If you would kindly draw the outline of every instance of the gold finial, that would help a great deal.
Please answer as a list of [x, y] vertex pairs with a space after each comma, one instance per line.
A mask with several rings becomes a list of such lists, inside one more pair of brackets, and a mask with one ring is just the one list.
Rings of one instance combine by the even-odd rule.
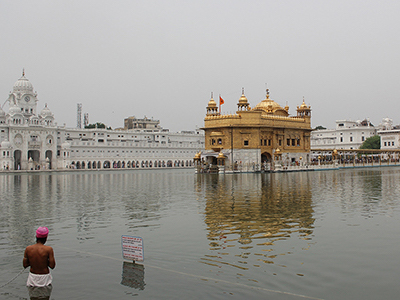
[[211, 92], [211, 99], [213, 99], [213, 92]]
[[268, 100], [269, 98], [269, 90], [267, 87], [266, 92], [266, 96]]
[[242, 95], [244, 95], [244, 87], [242, 87]]
[[25, 72], [23, 67], [22, 76], [25, 76]]

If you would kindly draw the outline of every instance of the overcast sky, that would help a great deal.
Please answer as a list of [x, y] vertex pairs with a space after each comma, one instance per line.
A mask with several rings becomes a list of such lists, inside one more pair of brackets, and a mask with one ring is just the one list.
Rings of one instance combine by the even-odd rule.
[[[71, 1], [36, 1], [0, 0], [0, 92], [2, 106], [25, 67], [25, 73], [39, 95], [38, 112], [47, 103], [59, 125], [66, 123], [68, 127], [76, 127], [76, 103], [82, 103], [84, 113], [89, 113], [90, 123], [102, 122], [114, 128], [123, 126], [123, 119], [130, 116], [160, 119], [162, 126], [173, 131], [188, 130], [203, 126], [206, 107], [212, 91], [216, 100], [220, 93], [225, 102], [222, 113], [234, 113], [243, 88], [252, 108], [264, 99], [266, 84], [270, 91], [270, 97], [282, 106], [289, 105], [290, 115], [296, 115], [296, 106], [301, 104], [304, 96], [306, 104], [312, 106], [312, 125], [333, 128], [337, 119], [361, 120], [368, 117], [376, 126], [385, 117], [392, 118], [395, 124], [400, 123], [400, 1], [337, 0], [333, 1], [217, 1], [150, 1], [123, 0], [119, 1], [87, 0]], [[7, 103], [3, 108], [8, 111]]]

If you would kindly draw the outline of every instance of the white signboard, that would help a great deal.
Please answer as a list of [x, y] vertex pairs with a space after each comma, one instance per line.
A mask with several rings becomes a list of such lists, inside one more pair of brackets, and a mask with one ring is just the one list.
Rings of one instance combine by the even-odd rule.
[[140, 237], [122, 235], [121, 238], [122, 250], [123, 258], [128, 260], [139, 261], [143, 261], [144, 259], [144, 254], [143, 239]]

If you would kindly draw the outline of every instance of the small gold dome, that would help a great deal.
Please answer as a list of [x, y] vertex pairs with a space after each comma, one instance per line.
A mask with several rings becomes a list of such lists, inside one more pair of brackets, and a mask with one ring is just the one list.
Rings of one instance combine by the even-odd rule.
[[248, 102], [248, 100], [244, 94], [244, 88], [242, 88], [242, 94], [239, 100], [239, 104], [247, 104]]
[[221, 152], [219, 152], [218, 157], [218, 158], [222, 159], [220, 158], [225, 158], [225, 155]]
[[208, 107], [216, 107], [217, 105], [213, 98], [212, 97], [208, 103]]

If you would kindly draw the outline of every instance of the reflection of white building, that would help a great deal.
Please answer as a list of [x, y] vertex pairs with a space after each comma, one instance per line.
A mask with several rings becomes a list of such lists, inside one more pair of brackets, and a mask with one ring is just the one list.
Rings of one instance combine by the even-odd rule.
[[[172, 133], [158, 125], [157, 120], [141, 119], [142, 124], [149, 123], [153, 124], [146, 129], [142, 128], [111, 130], [95, 128], [91, 129], [82, 129], [58, 127], [51, 111], [46, 105], [40, 113], [36, 112], [38, 99], [32, 85], [23, 73], [21, 78], [14, 84], [13, 89], [8, 98], [9, 110], [7, 114], [0, 106], [0, 170], [11, 169], [9, 170], [64, 169], [68, 168], [91, 169], [116, 168], [152, 168], [175, 167], [191, 167], [193, 164], [192, 160], [196, 153], [204, 148], [204, 135], [200, 130]], [[158, 126], [153, 126], [155, 121]]]
[[381, 129], [376, 133], [380, 136], [381, 144], [381, 149], [400, 149], [400, 125], [394, 126], [393, 125], [392, 119], [386, 118], [384, 120], [383, 118]]
[[358, 149], [366, 139], [375, 135], [376, 135], [376, 128], [371, 124], [369, 120], [360, 121], [338, 120], [336, 123], [336, 129], [326, 129], [316, 130], [311, 133], [311, 149]]

